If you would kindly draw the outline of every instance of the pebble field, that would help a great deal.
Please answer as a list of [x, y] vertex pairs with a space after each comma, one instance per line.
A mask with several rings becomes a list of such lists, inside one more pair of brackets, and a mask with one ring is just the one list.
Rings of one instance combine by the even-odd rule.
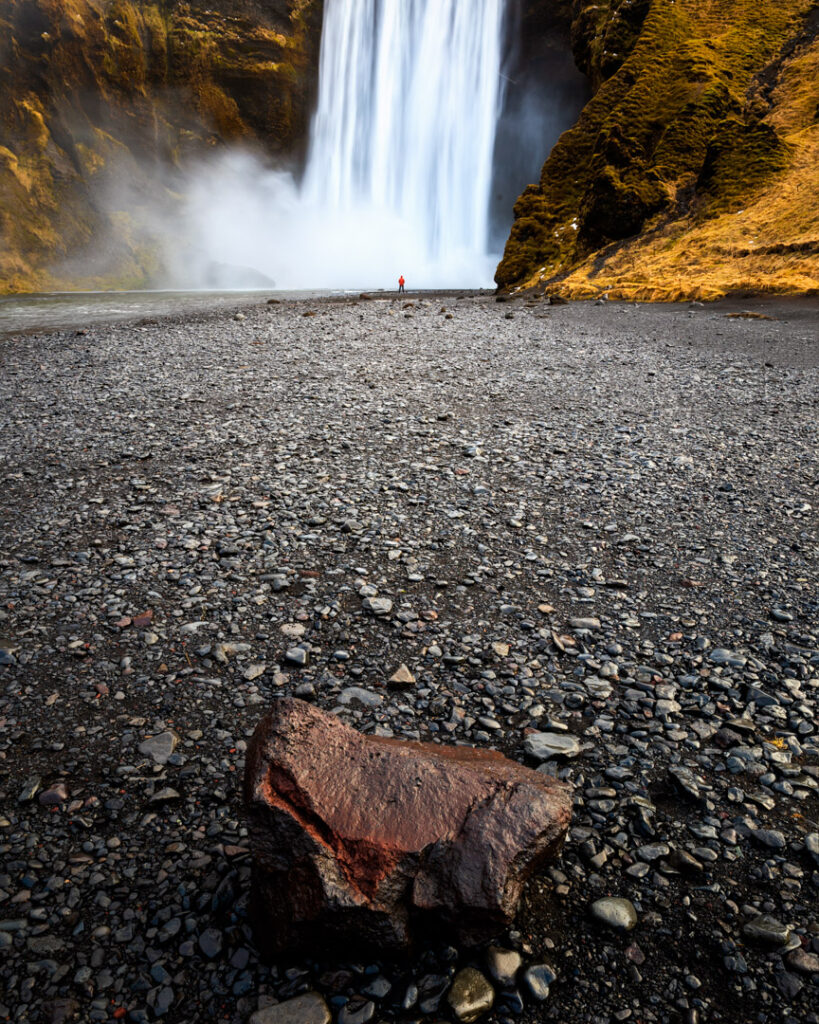
[[[0, 338], [0, 1021], [144, 1021], [294, 1024], [466, 1021], [580, 1024], [819, 1023], [819, 310], [803, 303], [774, 303], [750, 317], [734, 306], [549, 305], [546, 300], [424, 295], [398, 298], [256, 302], [213, 312]], [[455, 949], [440, 935], [405, 962], [327, 957], [260, 963], [248, 923], [249, 861], [240, 790], [247, 739], [266, 707], [280, 695], [303, 697], [367, 733], [489, 747], [573, 783], [574, 817], [561, 859], [529, 884], [515, 928], [490, 949]]]

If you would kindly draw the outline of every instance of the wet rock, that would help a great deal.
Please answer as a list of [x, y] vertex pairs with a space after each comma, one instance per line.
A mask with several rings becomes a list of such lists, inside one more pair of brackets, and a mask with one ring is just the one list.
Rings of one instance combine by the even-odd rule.
[[139, 751], [143, 756], [150, 757], [155, 764], [163, 765], [167, 763], [176, 748], [178, 741], [177, 735], [169, 730], [156, 735], [148, 737], [139, 745]]
[[755, 840], [761, 845], [772, 849], [779, 850], [785, 849], [786, 841], [782, 832], [778, 830], [756, 829], [752, 833]]
[[279, 948], [311, 947], [334, 940], [399, 950], [410, 942], [415, 917], [431, 918], [449, 926], [465, 942], [478, 942], [491, 937], [512, 920], [525, 878], [560, 850], [570, 817], [570, 789], [553, 778], [531, 771], [492, 752], [401, 742], [361, 735], [313, 707], [297, 700], [281, 699], [258, 726], [248, 749], [245, 788], [253, 855], [257, 936]]
[[424, 1014], [431, 1014], [436, 1012], [444, 995], [450, 987], [450, 979], [448, 975], [427, 975], [420, 979], [413, 1002], [409, 1002], [409, 997], [412, 993], [413, 986], [409, 987], [404, 1002], [405, 1007], [409, 1009], [417, 1003], [418, 1009]]
[[522, 963], [521, 955], [517, 951], [505, 949], [495, 946], [490, 946], [487, 951], [486, 962], [491, 977], [502, 987], [508, 987], [513, 985], [518, 971]]
[[524, 749], [527, 754], [536, 759], [542, 761], [554, 758], [572, 759], [578, 756], [582, 749], [579, 741], [573, 736], [567, 734], [550, 732], [541, 732], [528, 735], [524, 741]]
[[788, 927], [770, 915], [762, 915], [749, 921], [743, 927], [743, 934], [751, 941], [774, 948], [784, 946], [788, 943], [791, 933]]
[[593, 918], [600, 923], [615, 930], [626, 932], [633, 930], [638, 922], [638, 916], [634, 905], [627, 899], [615, 897], [605, 897], [593, 903], [590, 909]]
[[697, 875], [702, 873], [704, 869], [704, 864], [692, 854], [684, 849], [674, 849], [668, 857], [668, 864], [675, 870], [683, 874], [693, 875]]
[[473, 968], [465, 968], [456, 975], [451, 988], [447, 996], [447, 1001], [458, 1020], [466, 1024], [471, 1024], [490, 1010], [494, 1002], [494, 990], [487, 980], [480, 972]]
[[248, 1024], [330, 1024], [332, 1017], [324, 998], [316, 992], [309, 992], [295, 998], [271, 1005], [257, 1011], [250, 1016]]
[[367, 995], [379, 1000], [386, 998], [392, 990], [392, 985], [390, 981], [382, 975], [377, 977], [367, 985], [362, 988], [363, 994]]
[[523, 978], [525, 986], [531, 998], [538, 1002], [543, 1002], [548, 998], [551, 986], [557, 978], [553, 968], [547, 964], [535, 964], [526, 969]]
[[740, 668], [746, 664], [746, 658], [726, 648], [716, 648], [709, 654], [709, 661], [717, 665], [723, 665]]
[[338, 1024], [365, 1024], [372, 1019], [375, 1013], [375, 1003], [359, 997], [354, 997], [343, 1006], [339, 1013], [338, 1020]]

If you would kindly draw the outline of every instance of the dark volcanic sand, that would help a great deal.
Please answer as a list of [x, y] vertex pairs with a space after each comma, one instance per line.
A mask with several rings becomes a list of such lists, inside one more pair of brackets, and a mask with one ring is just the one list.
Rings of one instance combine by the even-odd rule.
[[[443, 994], [455, 969], [470, 962], [485, 970], [485, 954], [434, 946], [404, 965], [346, 960], [259, 965], [246, 925], [248, 859], [238, 791], [247, 735], [276, 694], [302, 695], [366, 731], [497, 747], [523, 761], [526, 731], [567, 731], [579, 741], [579, 757], [549, 766], [576, 786], [575, 820], [561, 861], [530, 886], [517, 930], [500, 941], [558, 972], [545, 1003], [499, 990], [488, 1021], [816, 1022], [819, 996], [819, 597], [817, 573], [819, 315], [813, 302], [735, 302], [704, 308], [570, 305], [426, 295], [400, 300], [291, 302], [162, 319], [0, 340], [0, 899], [1, 1019], [107, 1021], [123, 1007], [129, 1020], [244, 1021], [260, 1005], [318, 988], [341, 1022], [451, 1017]], [[623, 936], [590, 919], [589, 906], [607, 894], [632, 900], [640, 923]], [[169, 730], [180, 740], [166, 765], [138, 749], [146, 737]], [[762, 913], [784, 926], [766, 947], [744, 929]], [[362, 608], [371, 588], [394, 603], [390, 615], [376, 619]], [[410, 690], [392, 691], [385, 683], [403, 661], [417, 678]], [[727, 319], [746, 309], [775, 319]], [[412, 981], [422, 990], [402, 1011]]]

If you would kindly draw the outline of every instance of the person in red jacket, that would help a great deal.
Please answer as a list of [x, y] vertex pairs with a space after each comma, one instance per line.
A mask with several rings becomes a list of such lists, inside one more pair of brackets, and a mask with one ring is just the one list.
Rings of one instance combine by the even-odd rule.
[[398, 281], [399, 289], [399, 293], [405, 293], [405, 280], [402, 274]]

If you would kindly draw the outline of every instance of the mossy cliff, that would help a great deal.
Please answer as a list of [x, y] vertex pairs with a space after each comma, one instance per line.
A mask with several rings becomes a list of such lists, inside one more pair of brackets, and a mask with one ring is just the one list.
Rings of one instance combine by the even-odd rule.
[[[146, 284], [153, 268], [153, 250], [140, 235], [139, 192], [157, 188], [149, 169], [159, 163], [171, 166], [226, 139], [262, 140], [267, 150], [296, 155], [304, 142], [316, 84], [322, 0], [159, 0], [145, 3], [126, 0], [0, 0], [0, 291], [58, 287], [63, 284], [104, 287]], [[114, 204], [100, 205], [100, 197], [114, 193], [127, 180], [129, 190]]]
[[562, 137], [544, 166], [540, 182], [528, 188], [516, 204], [514, 225], [496, 279], [502, 287], [546, 286], [567, 296], [589, 297], [603, 293], [629, 299], [711, 298], [737, 291], [805, 292], [819, 289], [819, 9], [813, 0], [601, 0], [591, 3], [575, 0], [572, 9], [572, 43], [576, 61], [596, 90], [575, 127]]

